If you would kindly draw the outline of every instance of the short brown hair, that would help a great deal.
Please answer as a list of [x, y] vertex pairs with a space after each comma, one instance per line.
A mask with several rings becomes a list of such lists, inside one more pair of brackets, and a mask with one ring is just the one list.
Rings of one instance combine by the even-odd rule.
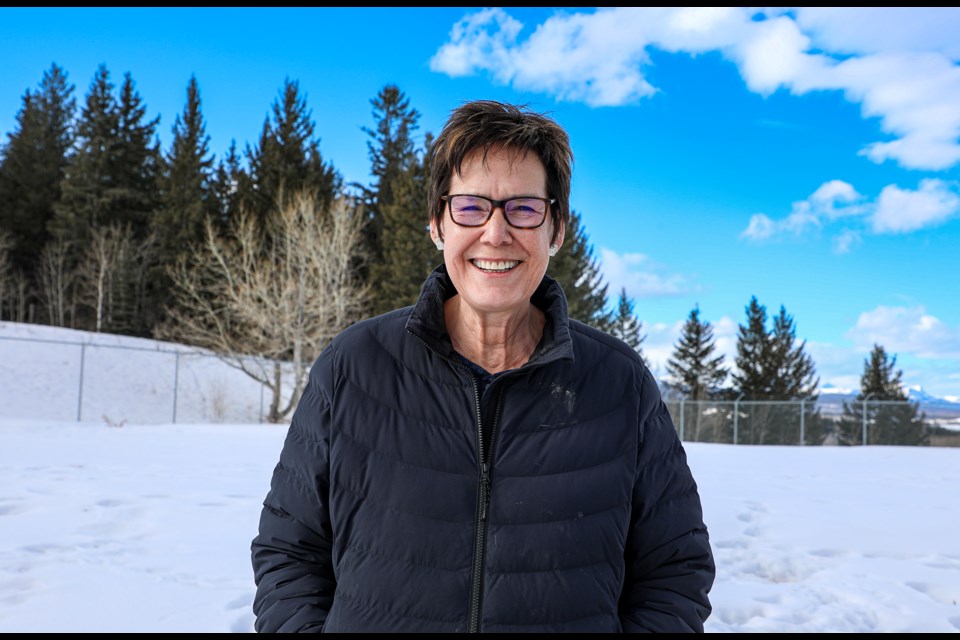
[[465, 103], [453, 111], [430, 150], [430, 180], [429, 199], [432, 219], [439, 232], [445, 204], [440, 198], [448, 192], [453, 172], [461, 175], [463, 160], [475, 150], [482, 149], [484, 162], [491, 149], [506, 148], [515, 150], [520, 154], [534, 152], [546, 169], [548, 197], [557, 200], [551, 209], [555, 239], [561, 223], [566, 224], [569, 214], [569, 201], [573, 156], [567, 132], [552, 119], [542, 114], [531, 111], [524, 105], [519, 106], [488, 100], [478, 100]]

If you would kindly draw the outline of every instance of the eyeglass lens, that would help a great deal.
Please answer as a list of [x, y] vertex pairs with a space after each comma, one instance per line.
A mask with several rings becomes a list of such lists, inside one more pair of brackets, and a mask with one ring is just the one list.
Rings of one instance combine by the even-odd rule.
[[[449, 198], [450, 209], [454, 222], [467, 226], [480, 226], [488, 220], [494, 207], [493, 202], [486, 198], [478, 196], [462, 195], [456, 195]], [[517, 227], [535, 227], [541, 224], [546, 213], [547, 201], [536, 198], [513, 198], [505, 202], [503, 206], [506, 217], [510, 224]]]

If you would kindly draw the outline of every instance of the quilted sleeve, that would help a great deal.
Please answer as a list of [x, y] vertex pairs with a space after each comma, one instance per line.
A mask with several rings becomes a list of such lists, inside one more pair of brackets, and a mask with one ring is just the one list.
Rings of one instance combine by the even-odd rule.
[[311, 370], [309, 381], [296, 409], [271, 480], [271, 487], [264, 501], [259, 524], [259, 534], [252, 540], [251, 551], [256, 590], [253, 606], [256, 632], [288, 632], [321, 631], [332, 604], [336, 583], [332, 563], [332, 537], [328, 506], [329, 470], [329, 436], [331, 415], [329, 383], [332, 377], [332, 348], [328, 347]]
[[623, 632], [702, 632], [704, 622], [712, 611], [708, 596], [714, 581], [716, 569], [696, 483], [688, 466], [685, 453], [655, 381], [644, 371], [640, 392], [640, 443], [637, 473], [633, 491], [631, 525], [626, 544], [626, 576], [619, 604]]

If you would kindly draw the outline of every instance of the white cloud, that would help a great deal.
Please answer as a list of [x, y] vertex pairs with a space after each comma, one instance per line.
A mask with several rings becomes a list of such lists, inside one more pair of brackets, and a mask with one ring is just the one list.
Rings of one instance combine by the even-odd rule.
[[833, 238], [833, 249], [836, 254], [841, 255], [848, 253], [854, 248], [860, 245], [862, 241], [860, 233], [854, 230], [846, 229], [837, 236]]
[[863, 197], [848, 183], [835, 179], [824, 183], [809, 197], [810, 201], [817, 204], [828, 217], [837, 217], [848, 214], [849, 210], [838, 209], [836, 204], [853, 202]]
[[960, 200], [955, 191], [955, 186], [937, 179], [923, 179], [918, 190], [901, 189], [894, 185], [888, 185], [880, 193], [872, 219], [872, 229], [878, 233], [903, 233], [938, 225], [955, 216], [960, 208]]
[[762, 213], [753, 215], [746, 229], [741, 233], [741, 237], [756, 241], [762, 241], [789, 234], [800, 236], [809, 229], [822, 227], [825, 221], [831, 221], [844, 217], [862, 215], [866, 209], [859, 202], [863, 197], [850, 184], [840, 180], [832, 180], [824, 183], [805, 200], [794, 202], [790, 213], [785, 219], [775, 220]]
[[615, 106], [633, 103], [658, 91], [645, 78], [644, 67], [650, 64], [647, 48], [692, 54], [716, 51], [737, 64], [749, 89], [766, 95], [782, 88], [796, 94], [826, 90], [840, 90], [848, 100], [861, 104], [864, 117], [879, 117], [882, 129], [895, 139], [870, 143], [861, 152], [876, 163], [891, 159], [908, 168], [942, 170], [960, 162], [960, 69], [952, 61], [960, 57], [960, 11], [955, 9], [907, 8], [802, 8], [790, 13], [776, 8], [765, 11], [767, 19], [752, 20], [755, 10], [747, 8], [652, 8], [619, 7], [556, 14], [537, 26], [526, 40], [520, 41], [521, 24], [500, 8], [482, 10], [456, 23], [449, 39], [431, 60], [431, 68], [454, 76], [485, 71], [498, 83], [512, 83], [518, 89], [545, 92], [561, 100], [582, 101], [593, 106]]
[[674, 273], [663, 273], [663, 267], [653, 263], [645, 254], [635, 253], [620, 254], [603, 246], [600, 250], [600, 263], [604, 281], [608, 284], [608, 296], [615, 300], [622, 288], [626, 289], [627, 296], [634, 299], [639, 298], [679, 295], [694, 291], [698, 288], [691, 283], [685, 275]]
[[[789, 235], [799, 236], [813, 228], [821, 228], [826, 224], [845, 218], [858, 218], [868, 223], [873, 233], [907, 233], [942, 224], [960, 213], [960, 197], [957, 183], [934, 179], [922, 179], [917, 190], [904, 189], [894, 185], [885, 186], [875, 201], [868, 201], [849, 184], [840, 180], [832, 180], [824, 183], [806, 199], [792, 203], [791, 212], [786, 218], [775, 220], [762, 213], [752, 215], [746, 229], [741, 233], [741, 237], [757, 242], [776, 239]], [[833, 238], [834, 253], [847, 253], [862, 242], [860, 230], [846, 228]]]
[[801, 7], [795, 9], [797, 23], [804, 32], [809, 34], [817, 47], [838, 53], [859, 55], [892, 51], [912, 51], [923, 50], [939, 52], [955, 60], [960, 60], [960, 41], [957, 37], [957, 26], [960, 21], [960, 10], [956, 7], [925, 7], [921, 10], [908, 7], [870, 7], [868, 11], [849, 7]]
[[741, 237], [745, 237], [754, 240], [765, 240], [774, 236], [778, 231], [778, 226], [765, 214], [759, 213], [751, 216], [750, 221], [747, 228], [741, 233]]
[[846, 332], [846, 337], [867, 354], [874, 344], [882, 345], [887, 352], [893, 354], [909, 354], [922, 358], [941, 358], [960, 359], [960, 326], [950, 327], [934, 316], [927, 314], [924, 306], [904, 307], [889, 307], [881, 305], [872, 310], [861, 313], [855, 326]]
[[443, 45], [430, 61], [430, 69], [456, 77], [472, 75], [481, 70], [486, 70], [498, 74], [507, 74], [497, 76], [501, 82], [508, 82], [511, 55], [509, 49], [514, 44], [523, 24], [498, 8], [492, 8], [468, 15], [456, 23], [451, 30], [449, 43]]

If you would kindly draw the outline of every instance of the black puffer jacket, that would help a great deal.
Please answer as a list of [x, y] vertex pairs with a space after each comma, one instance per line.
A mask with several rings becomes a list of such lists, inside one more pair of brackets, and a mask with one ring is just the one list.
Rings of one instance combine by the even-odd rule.
[[254, 605], [257, 631], [353, 631], [434, 632], [703, 631], [715, 569], [696, 484], [657, 385], [636, 352], [620, 341], [567, 317], [564, 292], [547, 276], [531, 299], [547, 316], [543, 339], [527, 365], [496, 377], [479, 398], [474, 374], [454, 355], [443, 321], [443, 300], [456, 293], [442, 265], [427, 279], [417, 305], [357, 323], [339, 335], [320, 356], [291, 423], [251, 551], [257, 589]]

